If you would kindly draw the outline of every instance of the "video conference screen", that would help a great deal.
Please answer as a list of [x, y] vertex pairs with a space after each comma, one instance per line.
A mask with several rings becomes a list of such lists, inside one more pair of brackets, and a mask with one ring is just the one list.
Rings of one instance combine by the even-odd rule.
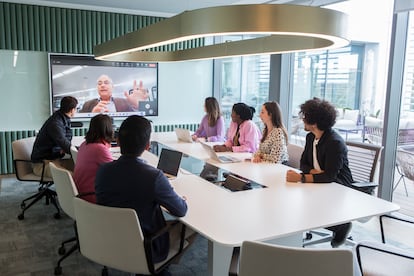
[[60, 101], [63, 96], [72, 96], [78, 99], [77, 112], [74, 118], [90, 118], [99, 113], [107, 114], [112, 117], [126, 117], [134, 114], [145, 116], [158, 116], [158, 64], [145, 62], [116, 62], [95, 60], [93, 56], [87, 55], [75, 55], [49, 54], [49, 64], [50, 86], [52, 105], [52, 113], [60, 108]]

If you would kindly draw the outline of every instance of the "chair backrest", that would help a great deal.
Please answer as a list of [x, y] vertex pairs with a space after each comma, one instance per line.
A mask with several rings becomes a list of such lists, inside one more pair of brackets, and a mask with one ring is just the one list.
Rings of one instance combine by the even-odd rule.
[[128, 208], [120, 208], [103, 206], [91, 203], [79, 198], [74, 198], [74, 204], [76, 221], [78, 233], [80, 249], [82, 255], [99, 264], [127, 272], [139, 274], [151, 274], [148, 268], [144, 245], [144, 237], [135, 210]]
[[76, 165], [77, 156], [78, 152], [78, 150], [73, 144], [70, 148], [72, 158], [75, 165]]
[[33, 149], [33, 145], [36, 137], [30, 137], [21, 139], [12, 142], [13, 158], [15, 168], [16, 176], [19, 180], [24, 181], [37, 181], [50, 182], [53, 180], [46, 177], [42, 180], [40, 176], [38, 176], [33, 173], [33, 169], [31, 161], [31, 154]]
[[75, 215], [73, 203], [73, 198], [78, 195], [78, 191], [74, 182], [71, 174], [68, 170], [58, 167], [52, 162], [49, 163], [50, 170], [52, 175], [58, 198], [59, 203], [64, 212], [73, 219], [75, 219]]
[[246, 241], [242, 243], [239, 267], [239, 276], [262, 275], [296, 275], [317, 276], [324, 275], [347, 276], [353, 275], [354, 269], [353, 255], [350, 249], [305, 248], [281, 246], [272, 244], [259, 242]]
[[404, 176], [411, 180], [414, 180], [414, 152], [408, 151], [403, 148], [399, 147], [397, 148], [396, 159], [397, 165], [400, 167]]
[[288, 144], [287, 147], [289, 158], [287, 165], [294, 168], [299, 169], [300, 167], [300, 161], [303, 151], [303, 147], [295, 144]]
[[349, 141], [346, 142], [348, 150], [348, 155], [349, 167], [354, 181], [359, 182], [374, 182], [375, 173], [380, 156], [382, 148], [382, 146], [368, 143], [364, 143]]

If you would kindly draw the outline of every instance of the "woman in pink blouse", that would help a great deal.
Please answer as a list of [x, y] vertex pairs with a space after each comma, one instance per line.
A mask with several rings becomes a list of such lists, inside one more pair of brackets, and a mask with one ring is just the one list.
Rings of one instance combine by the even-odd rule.
[[110, 150], [110, 144], [113, 134], [112, 122], [110, 116], [103, 114], [98, 114], [91, 119], [89, 129], [85, 137], [85, 141], [81, 145], [78, 152], [74, 173], [74, 181], [78, 189], [79, 194], [88, 194], [81, 197], [91, 203], [96, 203], [95, 190], [95, 178], [97, 170], [101, 164], [113, 161], [113, 160]]
[[215, 145], [213, 149], [217, 152], [231, 151], [236, 152], [249, 152], [254, 153], [258, 148], [259, 143], [262, 135], [260, 131], [256, 125], [252, 120], [255, 109], [243, 103], [238, 103], [233, 105], [231, 117], [232, 119], [227, 135], [227, 139], [224, 145]]

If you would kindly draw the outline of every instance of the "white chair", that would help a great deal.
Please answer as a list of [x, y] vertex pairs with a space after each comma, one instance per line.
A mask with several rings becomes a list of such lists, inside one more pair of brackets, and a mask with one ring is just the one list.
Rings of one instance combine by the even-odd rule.
[[[78, 191], [71, 174], [68, 170], [58, 167], [54, 163], [50, 162], [49, 165], [50, 169], [55, 185], [59, 203], [62, 209], [68, 216], [74, 220], [74, 229], [76, 234], [76, 230], [75, 213], [73, 203], [73, 199], [78, 195]], [[61, 275], [62, 273], [61, 262], [71, 254], [75, 251], [79, 249], [79, 245], [77, 237], [75, 236], [69, 239], [62, 242], [61, 246], [58, 251], [60, 255], [64, 255], [58, 260], [55, 270], [55, 275]], [[65, 243], [76, 242], [67, 252], [65, 248]]]
[[289, 159], [287, 163], [288, 166], [298, 169], [300, 169], [300, 161], [303, 151], [303, 147], [295, 144], [288, 144], [287, 146], [288, 156], [289, 154]]
[[[21, 206], [22, 212], [18, 216], [18, 220], [23, 220], [25, 211], [38, 201], [45, 197], [46, 199], [46, 204], [52, 203], [55, 207], [57, 211], [54, 216], [56, 219], [60, 218], [60, 211], [56, 202], [55, 195], [56, 197], [56, 192], [50, 189], [50, 186], [53, 185], [53, 179], [48, 177], [43, 176], [45, 168], [45, 164], [43, 164], [43, 168], [42, 175], [40, 176], [34, 174], [31, 159], [31, 155], [35, 138], [36, 137], [31, 137], [27, 138], [12, 141], [13, 159], [16, 177], [20, 181], [39, 182], [39, 186], [37, 192], [33, 195], [25, 199], [21, 202]], [[28, 201], [31, 200], [27, 206], [25, 201]]]
[[77, 156], [78, 152], [78, 150], [73, 144], [70, 148], [71, 155], [74, 163], [76, 165]]
[[74, 198], [75, 213], [81, 254], [91, 260], [105, 266], [102, 272], [103, 275], [107, 275], [107, 267], [111, 267], [126, 272], [140, 274], [155, 274], [160, 272], [168, 265], [180, 256], [184, 247], [185, 225], [182, 226], [180, 243], [176, 246], [170, 246], [170, 251], [167, 259], [159, 263], [154, 264], [152, 261], [152, 241], [156, 238], [170, 230], [174, 225], [169, 224], [153, 236], [145, 239], [141, 229], [139, 220], [134, 209], [124, 208], [110, 207], [93, 204], [79, 198]]
[[[349, 249], [325, 249], [289, 247], [260, 242], [244, 241], [240, 250], [240, 258], [237, 257], [239, 248], [235, 248], [232, 258], [230, 268], [229, 275], [233, 276], [236, 275], [244, 276], [259, 275], [263, 276], [270, 275], [276, 275], [319, 276], [325, 275], [346, 276], [354, 275], [355, 270], [352, 251]], [[239, 258], [238, 273], [237, 270], [237, 263]]]
[[356, 253], [361, 272], [363, 276], [375, 275], [388, 276], [412, 276], [414, 273], [414, 254], [395, 247], [376, 242], [363, 241], [357, 244], [355, 248]]

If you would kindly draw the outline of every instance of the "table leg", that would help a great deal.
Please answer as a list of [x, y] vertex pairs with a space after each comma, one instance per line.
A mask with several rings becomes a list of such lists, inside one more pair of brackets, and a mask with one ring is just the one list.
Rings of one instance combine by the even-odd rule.
[[219, 276], [228, 275], [229, 267], [233, 249], [232, 247], [224, 246], [213, 242], [209, 240], [208, 243], [208, 276]]

